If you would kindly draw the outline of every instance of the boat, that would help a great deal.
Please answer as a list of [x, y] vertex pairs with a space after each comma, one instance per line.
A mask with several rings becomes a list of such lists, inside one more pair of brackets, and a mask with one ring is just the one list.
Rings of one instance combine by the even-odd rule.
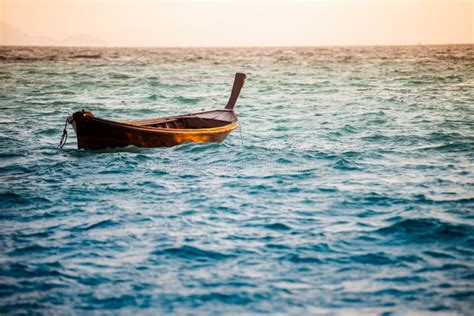
[[67, 133], [66, 128], [68, 123], [72, 125], [76, 135], [78, 149], [93, 150], [131, 146], [142, 147], [170, 147], [189, 142], [201, 143], [212, 142], [222, 142], [230, 132], [239, 127], [239, 121], [234, 108], [246, 78], [244, 73], [236, 73], [233, 86], [229, 100], [224, 108], [196, 113], [139, 120], [113, 121], [95, 117], [91, 112], [83, 110], [76, 112], [67, 119], [62, 139], [59, 146], [61, 149], [67, 139]]

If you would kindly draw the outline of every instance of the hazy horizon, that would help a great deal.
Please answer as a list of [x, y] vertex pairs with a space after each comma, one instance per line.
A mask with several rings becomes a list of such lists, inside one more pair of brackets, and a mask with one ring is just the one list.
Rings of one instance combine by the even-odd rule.
[[281, 0], [275, 1], [263, 0], [249, 1], [225, 0], [215, 1], [187, 0], [168, 1], [162, 0], [95, 0], [0, 0], [0, 45], [15, 46], [78, 46], [101, 47], [298, 47], [345, 46], [378, 46], [468, 44], [474, 43], [473, 30], [474, 0], [347, 0], [343, 1], [315, 0]]

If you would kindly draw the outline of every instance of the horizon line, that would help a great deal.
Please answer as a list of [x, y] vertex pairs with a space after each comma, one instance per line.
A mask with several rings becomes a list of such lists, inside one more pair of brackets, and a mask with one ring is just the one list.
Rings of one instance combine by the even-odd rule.
[[40, 45], [4, 44], [0, 44], [0, 48], [7, 47], [25, 47], [48, 48], [54, 47], [57, 48], [165, 48], [169, 49], [178, 48], [217, 48], [221, 49], [226, 48], [232, 49], [233, 48], [310, 48], [333, 47], [392, 47], [415, 46], [427, 46], [466, 45], [474, 45], [474, 42], [469, 43], [465, 42], [466, 43], [425, 43], [403, 44], [335, 44], [329, 45], [325, 44], [319, 45], [255, 45], [229, 46], [196, 46], [192, 45], [174, 46], [138, 46], [130, 45], [132, 46], [108, 45], [104, 46], [82, 45], [67, 46], [61, 45]]

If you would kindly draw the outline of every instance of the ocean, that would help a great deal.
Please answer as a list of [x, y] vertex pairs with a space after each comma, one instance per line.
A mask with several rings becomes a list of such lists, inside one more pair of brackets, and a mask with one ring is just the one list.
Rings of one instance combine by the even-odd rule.
[[[474, 45], [281, 48], [98, 48], [0, 47], [0, 314], [184, 314], [293, 314], [466, 314], [474, 311]], [[225, 107], [236, 71], [246, 73], [248, 78], [235, 108], [242, 124], [223, 143], [182, 145], [171, 148], [128, 148], [93, 151], [78, 150], [72, 127], [64, 149], [57, 149], [66, 117], [83, 108], [102, 118], [116, 120], [173, 115]]]

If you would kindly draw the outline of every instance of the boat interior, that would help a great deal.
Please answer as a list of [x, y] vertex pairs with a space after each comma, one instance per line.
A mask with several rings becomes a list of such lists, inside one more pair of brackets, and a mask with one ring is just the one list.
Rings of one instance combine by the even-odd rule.
[[237, 121], [237, 118], [233, 111], [225, 110], [215, 110], [206, 112], [182, 115], [178, 116], [167, 117], [143, 120], [129, 121], [126, 123], [140, 126], [149, 127], [173, 129], [197, 129], [221, 127]]

